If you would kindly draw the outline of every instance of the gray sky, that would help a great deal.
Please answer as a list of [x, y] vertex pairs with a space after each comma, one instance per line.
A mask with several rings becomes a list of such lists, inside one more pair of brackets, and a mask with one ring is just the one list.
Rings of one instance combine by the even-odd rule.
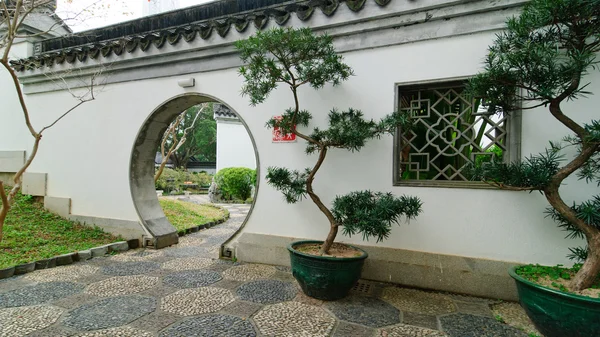
[[170, 4], [180, 3], [177, 7], [182, 8], [204, 3], [211, 2], [210, 0], [58, 0], [56, 11], [75, 32], [101, 27], [125, 21], [136, 19], [143, 16], [143, 10], [144, 2], [155, 1], [161, 1]]

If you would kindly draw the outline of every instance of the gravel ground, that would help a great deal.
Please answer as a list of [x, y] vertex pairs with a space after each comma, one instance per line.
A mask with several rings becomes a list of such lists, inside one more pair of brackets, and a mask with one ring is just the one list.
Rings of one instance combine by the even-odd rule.
[[346, 299], [334, 302], [325, 302], [308, 297], [301, 292], [288, 267], [246, 264], [214, 259], [222, 242], [241, 225], [250, 205], [222, 205], [231, 210], [232, 218], [223, 224], [181, 237], [182, 244], [160, 250], [138, 249], [114, 256], [99, 257], [72, 265], [43, 270], [0, 281], [0, 337], [20, 337], [25, 335], [37, 337], [72, 336], [137, 336], [210, 336], [233, 337], [253, 336], [300, 337], [442, 337], [510, 337], [528, 336], [520, 330], [499, 322], [494, 316], [528, 332], [535, 333], [519, 304], [494, 301], [453, 294], [430, 292], [371, 282], [368, 292], [355, 291]]

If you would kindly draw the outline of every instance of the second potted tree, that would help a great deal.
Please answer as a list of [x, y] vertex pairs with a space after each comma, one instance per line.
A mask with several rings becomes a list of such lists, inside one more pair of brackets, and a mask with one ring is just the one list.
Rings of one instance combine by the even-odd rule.
[[[591, 119], [585, 124], [578, 121], [582, 109], [567, 105], [567, 101], [590, 95], [585, 77], [599, 66], [597, 58], [600, 48], [600, 2], [584, 0], [533, 0], [525, 6], [520, 16], [508, 20], [506, 31], [498, 35], [496, 41], [489, 49], [485, 70], [471, 81], [470, 86], [474, 95], [488, 99], [490, 112], [522, 110], [544, 106], [553, 119], [536, 123], [558, 122], [569, 134], [561, 140], [551, 140], [550, 146], [544, 153], [532, 156], [521, 162], [509, 163], [492, 162], [475, 168], [473, 178], [505, 190], [542, 192], [549, 204], [547, 214], [569, 233], [568, 237], [585, 239], [587, 247], [571, 248], [572, 257], [583, 262], [570, 268], [530, 265], [513, 268], [509, 274], [516, 280], [521, 304], [540, 332], [549, 337], [575, 336], [588, 337], [600, 336], [600, 299], [598, 290], [600, 286], [600, 194], [582, 202], [568, 202], [561, 194], [561, 186], [573, 173], [585, 181], [600, 185], [600, 120]], [[590, 104], [594, 117], [598, 117], [597, 108]]]

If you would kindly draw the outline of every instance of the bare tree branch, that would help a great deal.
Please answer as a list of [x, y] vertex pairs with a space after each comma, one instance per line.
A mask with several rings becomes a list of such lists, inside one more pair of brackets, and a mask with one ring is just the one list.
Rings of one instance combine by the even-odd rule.
[[[156, 183], [162, 174], [167, 163], [172, 154], [178, 150], [187, 140], [187, 133], [192, 130], [199, 116], [203, 113], [206, 108], [205, 106], [202, 106], [197, 112], [190, 126], [186, 127], [182, 132], [182, 137], [177, 141], [177, 129], [185, 117], [186, 111], [184, 111], [172, 122], [167, 130], [163, 136], [161, 144], [161, 163], [155, 175], [154, 179], [155, 183]], [[166, 154], [165, 153], [165, 146], [167, 141], [170, 136], [171, 138], [171, 144]]]

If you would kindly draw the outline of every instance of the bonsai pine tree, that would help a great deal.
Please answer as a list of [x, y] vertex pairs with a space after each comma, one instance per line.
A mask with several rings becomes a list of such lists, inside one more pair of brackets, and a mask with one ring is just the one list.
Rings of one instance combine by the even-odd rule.
[[329, 82], [336, 86], [353, 75], [353, 71], [334, 50], [332, 38], [326, 35], [314, 35], [310, 29], [279, 28], [258, 33], [246, 40], [239, 40], [236, 45], [246, 66], [240, 68], [240, 74], [246, 79], [241, 94], [249, 96], [252, 106], [264, 102], [270, 93], [280, 84], [288, 85], [293, 95], [293, 106], [285, 111], [280, 118], [272, 118], [265, 124], [269, 128], [278, 127], [284, 134], [292, 133], [307, 142], [306, 155], [316, 154], [318, 158], [314, 166], [301, 171], [278, 167], [269, 167], [266, 178], [269, 184], [284, 194], [287, 203], [295, 203], [308, 196], [328, 219], [330, 227], [329, 234], [320, 249], [320, 254], [328, 254], [340, 227], [347, 236], [362, 232], [364, 240], [374, 236], [379, 241], [388, 237], [393, 223], [398, 223], [404, 215], [408, 220], [415, 217], [421, 212], [421, 201], [415, 197], [395, 197], [390, 193], [362, 191], [336, 197], [331, 211], [313, 190], [313, 182], [330, 149], [337, 148], [355, 152], [364, 147], [368, 139], [378, 138], [383, 134], [395, 132], [396, 127], [410, 128], [411, 122], [409, 115], [396, 112], [386, 116], [379, 121], [365, 120], [362, 112], [351, 108], [346, 111], [332, 110], [328, 116], [328, 128], [322, 129], [317, 127], [310, 133], [298, 130], [296, 126], [307, 127], [312, 117], [309, 111], [301, 109], [298, 93], [298, 88], [306, 84], [317, 90]]
[[[574, 109], [566, 109], [565, 102], [587, 96], [585, 76], [589, 71], [597, 69], [597, 54], [600, 50], [600, 2], [596, 0], [533, 0], [524, 7], [520, 17], [508, 19], [506, 31], [498, 35], [485, 61], [485, 71], [471, 80], [470, 87], [474, 95], [486, 98], [490, 112], [502, 110], [506, 112], [517, 109], [525, 110], [545, 106], [551, 115], [572, 133], [559, 142], [550, 142], [549, 148], [543, 153], [515, 163], [492, 163], [475, 168], [473, 177], [503, 189], [523, 191], [541, 191], [551, 206], [546, 213], [562, 227], [570, 232], [569, 236], [586, 238], [587, 247], [571, 249], [573, 255], [585, 261], [570, 284], [571, 290], [576, 291], [590, 287], [600, 274], [600, 196], [596, 196], [590, 200], [570, 205], [561, 197], [560, 188], [565, 179], [574, 174], [587, 182], [600, 184], [600, 121], [592, 120], [585, 124], [576, 122], [572, 117], [578, 112]], [[563, 151], [565, 147], [576, 148], [576, 155], [571, 155]]]

